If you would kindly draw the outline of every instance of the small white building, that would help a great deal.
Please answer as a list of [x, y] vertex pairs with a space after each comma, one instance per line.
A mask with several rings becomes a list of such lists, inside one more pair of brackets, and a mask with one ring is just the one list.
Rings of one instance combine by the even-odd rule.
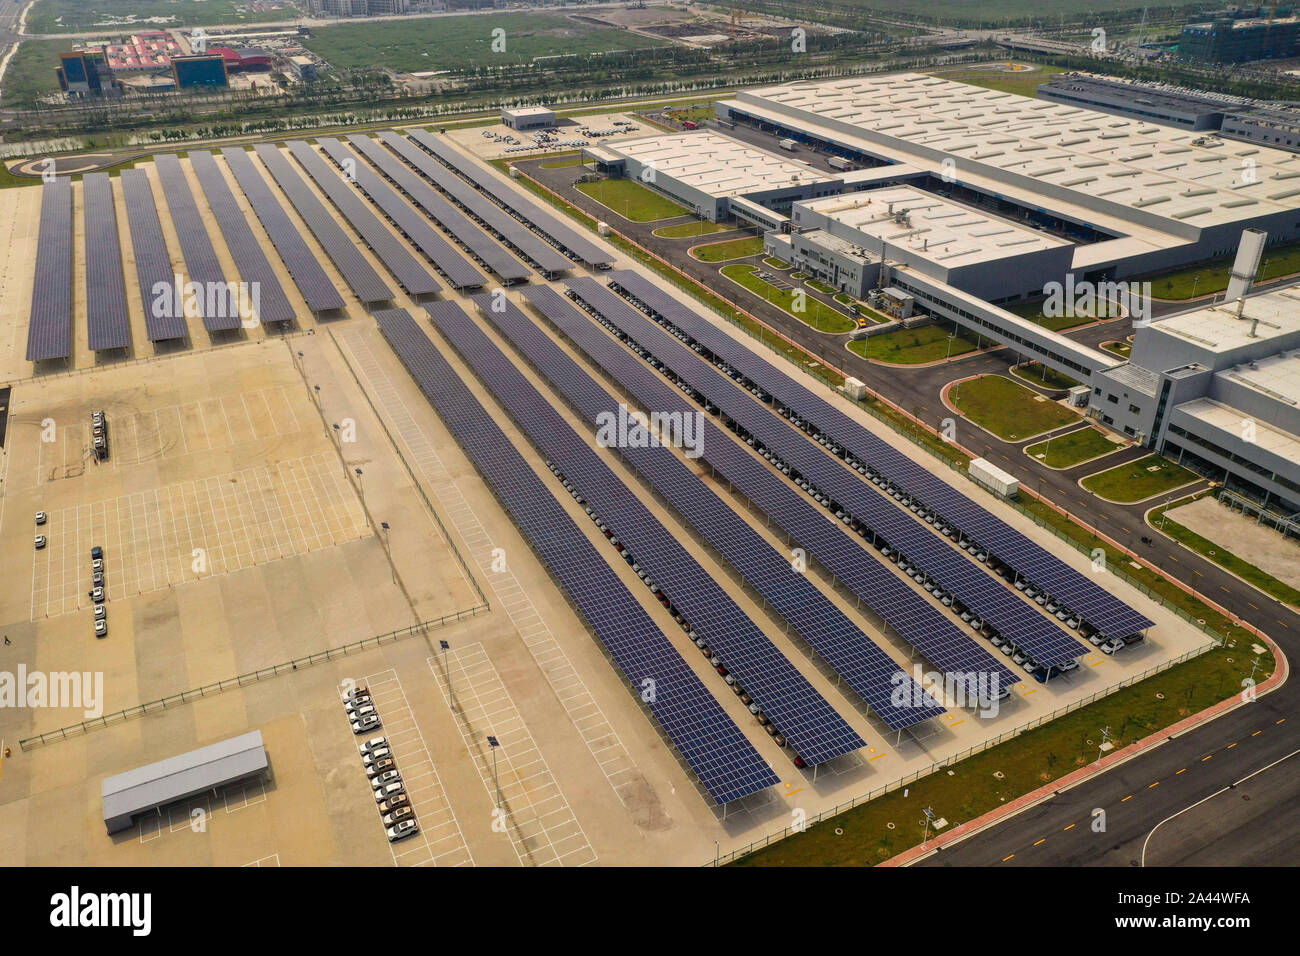
[[518, 107], [514, 108], [501, 108], [501, 122], [508, 127], [515, 130], [528, 130], [554, 127], [556, 123], [556, 116], [553, 110], [543, 107]]

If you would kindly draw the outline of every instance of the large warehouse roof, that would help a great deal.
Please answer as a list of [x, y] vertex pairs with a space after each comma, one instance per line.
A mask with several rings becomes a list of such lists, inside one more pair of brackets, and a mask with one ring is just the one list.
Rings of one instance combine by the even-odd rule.
[[269, 766], [260, 730], [213, 744], [105, 779], [102, 786], [104, 819], [109, 834], [130, 827], [138, 815], [203, 792], [265, 772]]
[[1282, 290], [1249, 297], [1245, 301], [1238, 318], [1238, 302], [1224, 302], [1160, 320], [1151, 326], [1154, 331], [1184, 339], [1209, 352], [1228, 352], [1246, 346], [1257, 345], [1264, 340], [1292, 335], [1300, 330], [1300, 291]]
[[751, 147], [739, 141], [707, 131], [655, 136], [605, 144], [607, 151], [653, 166], [656, 172], [715, 197], [741, 195], [767, 190], [773, 190], [816, 182], [830, 182], [832, 178], [804, 164], [791, 161]]
[[1300, 155], [1252, 144], [1202, 139], [1197, 133], [913, 73], [786, 85], [739, 93], [734, 105], [745, 111], [814, 130], [821, 126], [842, 139], [847, 126], [861, 131], [863, 142], [902, 161], [934, 160], [936, 153], [955, 159], [962, 179], [985, 173], [1002, 182], [1017, 182], [1031, 193], [1043, 194], [1045, 185], [1078, 196], [1078, 206], [1086, 208], [1100, 200], [1165, 220], [1173, 232], [1178, 224], [1205, 227], [1300, 208]]

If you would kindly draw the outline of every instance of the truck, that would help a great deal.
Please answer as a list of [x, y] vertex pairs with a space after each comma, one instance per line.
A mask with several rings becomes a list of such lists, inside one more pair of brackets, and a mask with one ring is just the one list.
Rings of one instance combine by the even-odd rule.
[[684, 120], [682, 123], [683, 128], [687, 130], [694, 130], [698, 129], [698, 125], [695, 121], [689, 120]]
[[793, 139], [787, 138], [781, 140], [779, 144], [781, 149], [791, 152], [797, 151], [797, 142]]
[[842, 157], [831, 157], [828, 161], [829, 165], [836, 170], [847, 171], [854, 169], [854, 165], [847, 159]]

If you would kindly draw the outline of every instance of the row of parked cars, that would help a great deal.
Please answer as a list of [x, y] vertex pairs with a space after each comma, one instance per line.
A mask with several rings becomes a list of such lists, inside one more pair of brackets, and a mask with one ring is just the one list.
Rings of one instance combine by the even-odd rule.
[[[389, 843], [395, 843], [419, 832], [419, 826], [386, 736], [378, 736], [368, 740], [359, 747], [363, 767], [371, 788]], [[353, 689], [342, 699], [355, 733], [361, 733], [357, 728], [359, 721], [356, 715], [368, 708], [375, 721], [371, 726], [377, 726], [378, 716], [367, 688], [361, 685]]]
[[[779, 746], [786, 747], [788, 742], [726, 667], [721, 658], [712, 652], [705, 639], [698, 634], [666, 595], [639, 564], [632, 553], [589, 505], [570, 480], [566, 478], [557, 465], [548, 459], [546, 465], [597, 526], [626, 562], [692, 641], [702, 652], [727, 685]], [[805, 766], [803, 759], [796, 755], [794, 760], [797, 767]]]

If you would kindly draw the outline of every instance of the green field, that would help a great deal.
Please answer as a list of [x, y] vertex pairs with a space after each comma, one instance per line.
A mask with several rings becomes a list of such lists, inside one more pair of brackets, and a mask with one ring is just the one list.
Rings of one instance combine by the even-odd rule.
[[[362, 24], [345, 24], [317, 29], [314, 38], [304, 40], [304, 44], [339, 70], [348, 71], [384, 67], [399, 71], [457, 70], [527, 64], [537, 57], [649, 48], [668, 43], [620, 29], [583, 24], [556, 14], [506, 13], [489, 16], [474, 15], [393, 21], [372, 20]], [[493, 29], [505, 30], [505, 51], [493, 52]]]
[[1119, 450], [1123, 446], [1109, 440], [1101, 430], [1090, 426], [1054, 438], [1026, 448], [1028, 454], [1052, 468], [1067, 468]]
[[1103, 350], [1127, 359], [1131, 356], [1132, 350], [1132, 344], [1125, 341], [1106, 342], [1100, 346]]
[[823, 294], [835, 296], [837, 289], [829, 284], [815, 278], [806, 280], [806, 283], [809, 287]]
[[747, 264], [736, 264], [722, 267], [722, 274], [817, 330], [835, 334], [847, 332], [855, 328], [854, 320], [810, 296], [804, 296], [804, 312], [796, 312], [793, 308], [795, 290], [781, 290], [757, 277], [755, 268]]
[[233, 0], [88, 0], [40, 0], [27, 17], [27, 33], [32, 34], [51, 34], [75, 32], [112, 31], [127, 27], [138, 29], [188, 27], [294, 20], [300, 11], [287, 0], [281, 0], [280, 9], [257, 12], [240, 12], [238, 3]]
[[1062, 373], [1034, 361], [1025, 365], [1012, 367], [1011, 372], [1019, 378], [1048, 389], [1067, 389], [1079, 386], [1080, 382]]
[[[1036, 97], [1038, 87], [1049, 80], [1051, 75], [1064, 72], [1062, 68], [1040, 64], [1036, 70], [1017, 72], [988, 68], [959, 69], [948, 71], [936, 71], [933, 75], [944, 78], [999, 91], [1013, 93], [1029, 97]], [[981, 10], [987, 1], [981, 0]]]
[[27, 39], [20, 43], [5, 73], [0, 105], [8, 106], [23, 106], [34, 105], [38, 97], [60, 90], [55, 70], [59, 65], [59, 54], [68, 50], [70, 44], [64, 40], [35, 40]]
[[540, 164], [540, 168], [545, 169], [570, 168], [576, 167], [583, 164], [583, 160], [580, 155], [560, 159]]
[[654, 231], [653, 235], [662, 238], [676, 239], [681, 238], [691, 238], [733, 230], [733, 226], [711, 222], [706, 220], [701, 220], [697, 222], [691, 222], [662, 227]]
[[1036, 323], [1050, 330], [1059, 332], [1097, 321], [1098, 317], [1109, 319], [1119, 314], [1118, 306], [1111, 302], [1103, 302], [1096, 311], [1096, 315], [1075, 310], [1073, 315], [1045, 316], [1043, 312], [1043, 301], [1033, 303], [1004, 306], [1009, 311]]
[[1105, 499], [1119, 503], [1133, 503], [1174, 490], [1198, 479], [1198, 475], [1158, 455], [1152, 455], [1102, 472], [1083, 479], [1081, 483], [1085, 489]]
[[777, 258], [771, 257], [763, 257], [762, 262], [770, 268], [784, 271], [791, 269], [791, 264]]
[[[1151, 294], [1158, 299], [1185, 300], [1219, 292], [1226, 290], [1232, 262], [1229, 258], [1162, 273], [1148, 274], [1132, 281], [1151, 281]], [[1264, 253], [1255, 281], [1261, 281], [1300, 273], [1300, 241], [1269, 246]]]
[[951, 356], [961, 355], [976, 350], [976, 344], [959, 336], [953, 338], [949, 346], [949, 328], [937, 325], [929, 325], [911, 329], [900, 329], [851, 342], [849, 348], [860, 356], [877, 361], [900, 365], [913, 365], [939, 361]]
[[1001, 375], [983, 375], [975, 379], [961, 383], [949, 392], [950, 401], [967, 418], [1007, 441], [1016, 441], [1080, 421], [1079, 415], [1057, 403], [1049, 400]]
[[763, 249], [763, 238], [759, 236], [751, 236], [742, 238], [700, 246], [692, 250], [692, 256], [702, 261], [709, 262], [721, 262], [744, 258], [761, 253]]
[[628, 219], [637, 222], [648, 222], [673, 218], [688, 214], [688, 210], [635, 181], [626, 179], [606, 179], [579, 184], [574, 188]]

